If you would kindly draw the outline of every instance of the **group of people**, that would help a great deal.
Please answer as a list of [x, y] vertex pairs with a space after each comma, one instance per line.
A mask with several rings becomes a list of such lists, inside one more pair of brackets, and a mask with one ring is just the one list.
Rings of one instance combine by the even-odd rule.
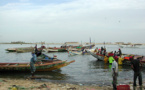
[[101, 49], [96, 48], [94, 51], [94, 52], [105, 56], [106, 54], [106, 48], [104, 47], [105, 48], [101, 47]]
[[[119, 66], [121, 62], [122, 63], [121, 59], [122, 59], [121, 57], [122, 53], [120, 48], [117, 55], [116, 52], [112, 53], [109, 54], [109, 59], [108, 57], [109, 65], [111, 65], [112, 74], [113, 82], [112, 81], [113, 86], [113, 90], [117, 90], [117, 83], [118, 69], [118, 64]], [[141, 72], [142, 68], [142, 65], [140, 61], [142, 58], [133, 59], [135, 58], [132, 56], [130, 56], [131, 64], [131, 68], [133, 69], [134, 73], [133, 82], [134, 80], [133, 85], [135, 88], [136, 86], [136, 80], [138, 76], [139, 81], [139, 85], [142, 86], [142, 76]], [[35, 64], [37, 60], [37, 58], [40, 54], [41, 56], [41, 54], [43, 47], [41, 47], [41, 50], [38, 50], [35, 46], [35, 53], [33, 50], [32, 55], [32, 57], [30, 61], [30, 65], [31, 71], [32, 76], [34, 76], [34, 73], [36, 70], [34, 63]], [[102, 54], [103, 51], [107, 49], [102, 48], [101, 52], [100, 50], [101, 54]]]
[[[112, 81], [113, 86], [113, 90], [117, 90], [117, 85], [116, 87], [117, 83], [118, 70], [118, 66], [121, 62], [122, 64], [121, 60], [122, 58], [121, 57], [122, 53], [120, 49], [119, 50], [119, 54], [114, 55], [114, 54], [111, 53], [108, 60], [109, 61], [109, 65], [111, 65], [112, 74], [113, 82]], [[134, 73], [133, 82], [134, 80], [133, 85], [135, 90], [136, 84], [136, 80], [138, 76], [139, 81], [139, 85], [142, 86], [142, 74], [141, 73], [142, 65], [140, 61], [142, 58], [133, 59], [135, 58], [132, 56], [129, 57], [131, 62], [130, 65], [131, 63], [131, 68], [133, 69]]]

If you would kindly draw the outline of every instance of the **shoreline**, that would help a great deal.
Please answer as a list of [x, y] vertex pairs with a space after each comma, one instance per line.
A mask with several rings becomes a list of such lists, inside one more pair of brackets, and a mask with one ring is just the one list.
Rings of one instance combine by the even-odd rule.
[[10, 88], [10, 90], [14, 87], [12, 86], [15, 85], [21, 90], [21, 89], [28, 90], [111, 90], [113, 89], [112, 86], [102, 86], [104, 87], [100, 86], [94, 86], [78, 85], [66, 83], [59, 83], [45, 82], [28, 79], [16, 79], [4, 78], [0, 78], [0, 90], [9, 90]]
[[[16, 45], [21, 44], [19, 45], [28, 44], [32, 44], [37, 45], [35, 44], [39, 44], [43, 45], [40, 43], [0, 43], [1, 44], [18, 44]], [[42, 44], [45, 45], [63, 45], [65, 43], [44, 43], [46, 44]], [[105, 45], [118, 45], [120, 44], [112, 43], [105, 43]], [[104, 43], [93, 43], [91, 44], [100, 45], [104, 45]], [[145, 43], [140, 43], [138, 44], [142, 44], [144, 47]], [[84, 43], [82, 44], [86, 44], [88, 43]], [[134, 44], [136, 43], [132, 43], [130, 44]]]
[[[56, 83], [42, 81], [38, 81], [34, 79], [18, 79], [4, 78], [0, 78], [0, 90], [11, 90], [13, 87], [13, 85], [17, 85], [15, 86], [20, 89], [17, 90], [113, 90], [113, 86], [111, 85], [104, 85], [102, 86], [96, 85], [92, 86], [94, 85], [79, 85], [67, 83], [60, 83], [54, 82]], [[133, 89], [132, 83], [127, 84], [130, 86], [130, 90], [134, 90]], [[140, 88], [138, 85], [136, 88]], [[144, 88], [143, 86], [142, 88]]]

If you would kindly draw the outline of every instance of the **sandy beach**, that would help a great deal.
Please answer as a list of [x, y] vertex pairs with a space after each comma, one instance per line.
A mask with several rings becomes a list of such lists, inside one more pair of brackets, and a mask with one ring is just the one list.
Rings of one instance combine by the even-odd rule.
[[91, 86], [77, 85], [65, 83], [59, 83], [43, 82], [39, 82], [34, 80], [28, 79], [17, 79], [3, 78], [5, 79], [1, 78], [0, 79], [0, 90], [17, 90], [13, 88], [13, 84], [14, 86], [15, 84], [18, 89], [19, 90], [112, 90], [112, 87], [110, 86], [105, 86], [101, 87], [97, 86]]
[[[47, 82], [43, 82], [37, 81], [33, 79], [16, 79], [4, 78], [0, 78], [0, 90], [109, 90], [113, 90], [112, 85], [110, 86], [89, 86], [79, 85], [64, 83], [57, 83]], [[130, 84], [130, 89], [133, 90], [132, 84]], [[12, 86], [14, 85], [18, 88], [16, 89]], [[139, 87], [140, 86], [136, 87], [138, 89], [136, 90], [140, 90]], [[142, 87], [143, 89], [141, 90], [144, 90], [144, 87]]]

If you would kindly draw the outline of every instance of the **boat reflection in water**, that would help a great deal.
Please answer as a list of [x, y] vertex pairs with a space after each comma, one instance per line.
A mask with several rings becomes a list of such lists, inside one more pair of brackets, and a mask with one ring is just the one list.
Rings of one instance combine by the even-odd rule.
[[[62, 74], [60, 68], [59, 70], [46, 72], [36, 72], [35, 75], [36, 76], [40, 77], [37, 79], [41, 79], [54, 80], [66, 80], [70, 77], [65, 74]], [[31, 76], [31, 73], [29, 72], [2, 72], [0, 75], [1, 78], [5, 78], [18, 79], [25, 79]]]

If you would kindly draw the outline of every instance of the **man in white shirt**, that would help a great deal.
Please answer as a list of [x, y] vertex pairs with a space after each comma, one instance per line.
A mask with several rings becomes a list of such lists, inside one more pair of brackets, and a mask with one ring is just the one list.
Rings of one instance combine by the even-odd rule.
[[117, 90], [116, 83], [117, 85], [117, 81], [118, 71], [118, 65], [117, 60], [118, 62], [118, 58], [119, 57], [115, 56], [115, 59], [112, 64], [112, 71], [113, 83], [112, 82], [113, 86], [113, 90]]

